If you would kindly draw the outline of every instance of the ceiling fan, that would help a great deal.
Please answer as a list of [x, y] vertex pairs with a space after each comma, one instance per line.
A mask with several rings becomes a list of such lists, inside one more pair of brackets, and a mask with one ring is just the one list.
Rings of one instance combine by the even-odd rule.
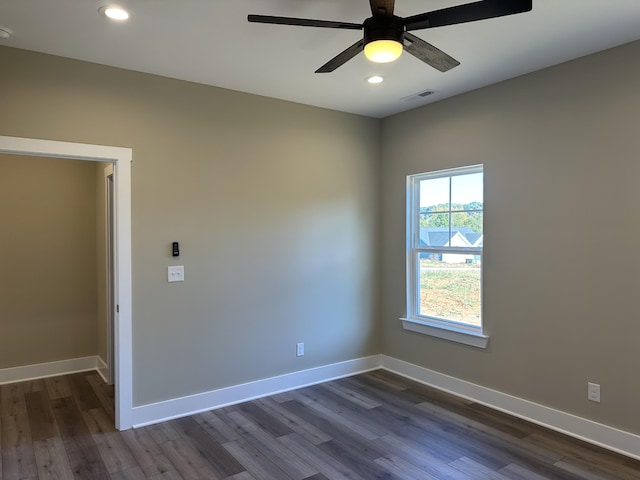
[[364, 50], [366, 57], [373, 62], [382, 63], [390, 62], [398, 58], [403, 50], [440, 71], [445, 72], [459, 65], [458, 61], [427, 42], [408, 32], [417, 30], [470, 22], [526, 12], [532, 10], [532, 0], [485, 0], [451, 7], [402, 18], [393, 14], [395, 0], [369, 0], [372, 15], [361, 24], [343, 22], [261, 15], [248, 15], [248, 22], [313, 27], [364, 30], [363, 38], [320, 67], [315, 73], [327, 73], [332, 72]]

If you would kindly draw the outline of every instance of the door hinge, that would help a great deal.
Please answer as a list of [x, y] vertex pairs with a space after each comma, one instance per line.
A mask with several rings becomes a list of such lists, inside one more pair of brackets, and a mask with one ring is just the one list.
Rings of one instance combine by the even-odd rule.
[[117, 313], [119, 313], [119, 305], [117, 305], [116, 308]]

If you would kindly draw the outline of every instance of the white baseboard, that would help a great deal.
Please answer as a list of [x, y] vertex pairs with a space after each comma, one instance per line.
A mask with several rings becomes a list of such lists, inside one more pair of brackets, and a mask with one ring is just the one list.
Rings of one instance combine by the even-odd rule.
[[510, 395], [475, 384], [384, 355], [375, 355], [369, 357], [328, 365], [202, 393], [132, 408], [132, 423], [135, 428], [247, 401], [380, 368], [509, 414], [633, 458], [640, 459], [640, 436]]
[[554, 409], [459, 379], [422, 367], [387, 356], [381, 355], [381, 367], [389, 371], [453, 394], [476, 402], [509, 414], [616, 452], [640, 460], [640, 436]]
[[98, 356], [89, 356], [80, 358], [30, 365], [0, 369], [0, 385], [38, 379], [43, 378], [92, 370], [96, 370], [98, 365], [97, 360]]
[[98, 372], [104, 381], [104, 382], [108, 384], [109, 382], [108, 378], [109, 376], [109, 369], [107, 364], [99, 355], [97, 356], [96, 357], [96, 368]]
[[380, 368], [381, 360], [379, 354], [368, 357], [332, 364], [260, 380], [211, 391], [133, 408], [133, 424], [135, 428], [218, 408], [312, 385]]

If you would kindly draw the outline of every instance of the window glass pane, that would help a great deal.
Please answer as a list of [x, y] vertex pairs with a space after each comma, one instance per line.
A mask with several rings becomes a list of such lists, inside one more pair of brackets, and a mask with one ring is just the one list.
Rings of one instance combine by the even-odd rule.
[[458, 232], [468, 238], [471, 244], [475, 244], [477, 237], [483, 233], [483, 215], [482, 211], [470, 212], [453, 212], [451, 215], [451, 224], [452, 234]]
[[443, 211], [449, 211], [449, 197], [450, 177], [442, 177], [444, 178], [439, 178], [424, 180], [420, 181], [419, 189], [420, 195], [420, 212]]
[[451, 177], [451, 196], [452, 210], [482, 210], [483, 206], [483, 173], [476, 173], [474, 174], [460, 175]]
[[430, 213], [426, 213], [420, 214], [420, 227], [441, 227], [448, 231], [449, 223], [449, 212]]
[[419, 264], [419, 294], [418, 315], [435, 317], [481, 327], [481, 259], [480, 255], [466, 254], [434, 253], [421, 253], [418, 260]]

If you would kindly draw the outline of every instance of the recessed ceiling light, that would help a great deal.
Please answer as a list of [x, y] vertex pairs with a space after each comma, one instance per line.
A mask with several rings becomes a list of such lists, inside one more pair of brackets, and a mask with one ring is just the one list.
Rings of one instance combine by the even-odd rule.
[[101, 14], [113, 20], [123, 21], [128, 19], [130, 16], [129, 12], [122, 8], [117, 6], [104, 6], [99, 9], [99, 11]]
[[379, 84], [383, 82], [384, 81], [383, 77], [378, 75], [375, 75], [367, 78], [367, 82], [371, 84]]

